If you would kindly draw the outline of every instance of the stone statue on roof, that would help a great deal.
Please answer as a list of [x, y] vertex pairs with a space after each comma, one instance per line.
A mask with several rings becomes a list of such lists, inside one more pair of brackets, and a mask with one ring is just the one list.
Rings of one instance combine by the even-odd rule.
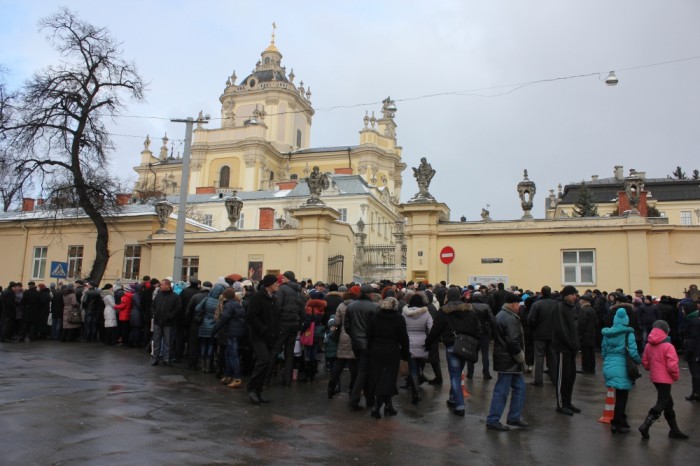
[[310, 192], [310, 196], [305, 205], [325, 205], [320, 199], [321, 192], [329, 188], [330, 186], [330, 179], [328, 175], [320, 172], [319, 166], [314, 166], [308, 177], [305, 180]]
[[430, 183], [436, 172], [428, 162], [425, 157], [423, 157], [419, 166], [417, 167], [413, 167], [413, 173], [418, 185], [419, 191], [409, 202], [435, 202], [435, 200], [428, 190]]

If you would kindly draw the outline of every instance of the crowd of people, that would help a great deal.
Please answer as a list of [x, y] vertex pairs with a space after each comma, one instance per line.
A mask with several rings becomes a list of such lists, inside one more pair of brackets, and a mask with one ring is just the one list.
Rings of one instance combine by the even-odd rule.
[[[472, 380], [480, 353], [483, 380], [491, 380], [496, 375], [486, 428], [497, 431], [530, 427], [521, 417], [526, 389], [524, 374], [532, 374], [532, 387], [543, 387], [546, 375], [556, 389], [556, 412], [570, 417], [582, 411], [571, 400], [577, 374], [596, 374], [596, 351], [601, 353], [606, 386], [615, 389], [615, 405], [610, 432], [623, 434], [631, 431], [626, 415], [627, 397], [635, 382], [633, 365], [641, 364], [648, 371], [659, 396], [638, 431], [648, 439], [650, 427], [663, 414], [669, 424], [669, 438], [689, 438], [677, 425], [670, 386], [679, 379], [679, 353], [685, 356], [692, 378], [692, 391], [685, 400], [700, 402], [700, 291], [692, 284], [681, 299], [645, 295], [641, 289], [629, 296], [620, 289], [609, 293], [596, 290], [580, 291], [569, 285], [556, 292], [546, 285], [536, 292], [498, 284], [461, 286], [400, 281], [342, 285], [298, 280], [291, 270], [280, 275], [265, 275], [259, 283], [221, 277], [213, 283], [192, 278], [187, 283], [147, 277], [138, 282], [97, 285], [90, 280], [50, 286], [10, 282], [0, 295], [2, 314], [0, 333], [4, 344], [48, 338], [64, 342], [101, 342], [107, 345], [147, 349], [152, 366], [181, 364], [188, 369], [215, 374], [218, 381], [233, 389], [243, 389], [252, 404], [270, 403], [264, 389], [274, 383], [315, 382], [320, 371], [327, 373], [327, 393], [330, 400], [340, 393], [343, 373], [348, 372], [349, 409], [356, 412], [367, 408], [374, 419], [398, 414], [392, 400], [399, 392], [397, 385], [402, 379], [414, 405], [421, 401], [421, 384], [443, 385], [440, 344], [444, 347], [449, 389], [448, 408], [457, 416], [465, 416], [465, 403], [461, 386], [463, 373]], [[500, 421], [511, 397], [505, 424]]]

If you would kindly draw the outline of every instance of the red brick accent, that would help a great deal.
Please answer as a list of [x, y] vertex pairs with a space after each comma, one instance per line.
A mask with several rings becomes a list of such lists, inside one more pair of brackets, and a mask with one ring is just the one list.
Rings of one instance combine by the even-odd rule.
[[216, 192], [216, 188], [212, 186], [207, 186], [205, 187], [196, 187], [196, 194], [215, 194]]
[[42, 198], [37, 198], [37, 206], [43, 206], [45, 202], [46, 201]]
[[[618, 194], [618, 210], [620, 214], [625, 212], [631, 210], [629, 200], [625, 191], [620, 191]], [[640, 197], [639, 203], [637, 209], [641, 216], [647, 217], [648, 213], [647, 196], [647, 192], [642, 190]]]
[[261, 230], [274, 229], [274, 209], [270, 208], [259, 208], [260, 212], [259, 229]]
[[116, 197], [116, 203], [118, 206], [122, 206], [130, 204], [129, 203], [131, 198], [131, 194], [117, 194]]
[[280, 190], [289, 190], [293, 189], [297, 186], [298, 182], [293, 180], [291, 181], [278, 182], [277, 185]]
[[33, 211], [35, 206], [35, 200], [32, 198], [23, 198], [22, 201], [22, 211]]
[[350, 175], [353, 174], [353, 169], [350, 167], [343, 167], [341, 168], [335, 168], [334, 171], [335, 174], [346, 174]]

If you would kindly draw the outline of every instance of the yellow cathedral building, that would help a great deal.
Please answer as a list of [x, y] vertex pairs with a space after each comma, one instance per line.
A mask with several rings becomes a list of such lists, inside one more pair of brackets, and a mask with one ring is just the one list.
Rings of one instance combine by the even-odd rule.
[[[341, 283], [384, 279], [444, 280], [460, 284], [501, 282], [535, 290], [546, 284], [557, 290], [568, 283], [584, 289], [643, 289], [647, 294], [680, 296], [687, 286], [700, 281], [700, 193], [688, 182], [680, 189], [663, 180], [647, 180], [636, 171], [625, 178], [616, 167], [614, 178], [590, 181], [601, 205], [601, 217], [577, 218], [573, 212], [575, 193], [582, 187], [572, 185], [544, 199], [546, 218], [536, 219], [530, 215], [536, 185], [526, 178], [512, 191], [521, 197], [524, 218], [494, 222], [485, 211], [480, 221], [457, 221], [450, 218], [450, 207], [432, 198], [401, 203], [403, 177], [407, 167], [397, 140], [396, 105], [388, 96], [381, 107], [358, 117], [359, 137], [356, 146], [310, 147], [313, 112], [311, 89], [285, 67], [273, 33], [271, 43], [263, 50], [252, 73], [239, 80], [235, 72], [228, 77], [220, 99], [220, 116], [209, 119], [200, 114], [193, 132], [188, 186], [182, 187], [183, 157], [169, 151], [167, 135], [155, 153], [147, 136], [136, 172], [139, 176], [132, 194], [122, 196], [122, 209], [106, 218], [110, 229], [110, 260], [103, 282], [134, 281], [144, 276], [213, 279], [233, 273], [259, 278], [261, 274], [294, 270], [299, 278]], [[84, 277], [93, 259], [95, 234], [89, 221], [79, 210], [59, 218], [57, 228], [47, 228], [47, 221], [53, 214], [41, 200], [26, 199], [20, 211], [0, 213], [0, 232], [5, 246], [0, 281], [68, 281]], [[182, 188], [187, 192], [186, 229], [182, 270], [173, 272], [177, 210], [155, 211], [156, 200], [175, 206]], [[307, 180], [316, 167], [328, 177], [318, 204], [309, 204], [311, 192]], [[454, 262], [443, 264], [440, 252], [447, 247], [454, 251]], [[52, 277], [55, 263], [66, 265], [64, 277]], [[650, 208], [667, 215], [652, 219]]]

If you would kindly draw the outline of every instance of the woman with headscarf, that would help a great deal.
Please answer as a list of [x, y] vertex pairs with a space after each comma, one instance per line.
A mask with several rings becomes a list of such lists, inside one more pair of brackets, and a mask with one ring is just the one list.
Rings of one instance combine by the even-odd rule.
[[615, 398], [614, 416], [610, 423], [612, 433], [629, 433], [630, 427], [626, 420], [626, 407], [629, 391], [633, 386], [633, 382], [629, 377], [627, 372], [626, 353], [628, 353], [637, 364], [641, 363], [634, 335], [634, 331], [629, 325], [629, 319], [625, 308], [617, 308], [612, 327], [602, 329], [602, 338], [601, 353], [603, 360], [603, 374], [606, 382], [606, 386], [616, 389]]
[[392, 397], [398, 394], [396, 382], [398, 376], [400, 360], [406, 360], [410, 358], [409, 341], [405, 320], [398, 311], [398, 301], [394, 297], [389, 297], [382, 302], [380, 309], [373, 317], [368, 326], [367, 330], [369, 362], [368, 386], [372, 387], [370, 391], [374, 393], [375, 403], [371, 410], [371, 417], [381, 419], [381, 409], [384, 404], [384, 414], [388, 416], [397, 414], [392, 402]]

